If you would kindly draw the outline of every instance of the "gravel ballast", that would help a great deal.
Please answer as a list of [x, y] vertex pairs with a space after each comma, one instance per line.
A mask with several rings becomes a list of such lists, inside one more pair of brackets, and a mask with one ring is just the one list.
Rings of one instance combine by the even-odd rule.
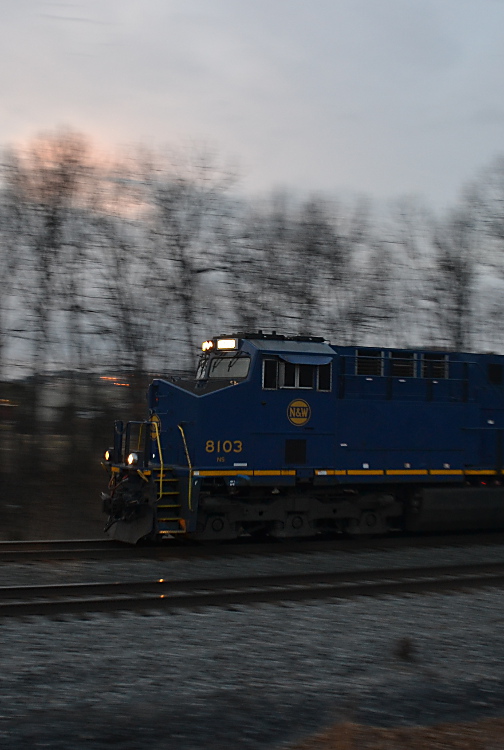
[[[278, 606], [272, 605], [141, 615], [127, 613], [55, 619], [33, 618], [0, 621], [2, 668], [0, 675], [0, 747], [14, 748], [90, 748], [153, 749], [282, 748], [340, 722], [386, 727], [404, 727], [451, 722], [466, 722], [504, 715], [504, 615], [501, 589], [460, 594], [375, 598]], [[200, 577], [212, 568], [217, 575], [229, 575], [234, 564], [236, 575], [257, 574], [259, 566], [287, 573], [301, 563], [306, 571], [313, 562], [313, 556], [294, 556], [289, 560], [244, 560], [180, 563], [144, 561], [137, 571], [139, 579], [149, 576]], [[0, 571], [3, 584], [44, 582], [44, 578], [99, 580], [90, 571], [97, 566], [106, 567], [104, 579], [129, 578], [129, 563], [91, 563], [81, 564], [5, 566]], [[458, 555], [468, 556], [467, 550], [452, 550], [433, 555], [432, 549], [398, 554], [369, 553], [352, 555], [352, 568], [422, 565], [420, 551], [436, 564], [459, 562]], [[471, 555], [471, 561], [497, 561], [503, 554], [500, 549], [485, 548]], [[332, 569], [350, 569], [350, 561], [340, 555], [332, 557]]]

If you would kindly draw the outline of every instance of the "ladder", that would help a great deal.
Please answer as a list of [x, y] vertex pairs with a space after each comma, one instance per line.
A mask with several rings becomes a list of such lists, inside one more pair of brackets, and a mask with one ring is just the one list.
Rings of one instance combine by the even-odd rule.
[[170, 534], [185, 533], [186, 529], [186, 524], [185, 519], [181, 517], [181, 510], [182, 506], [180, 494], [179, 481], [178, 477], [174, 476], [173, 471], [169, 469], [160, 468], [155, 474], [154, 481], [157, 492], [157, 513], [158, 533], [163, 534]]
[[188, 464], [189, 471], [187, 479], [187, 486], [184, 491], [180, 476], [176, 474], [172, 467], [165, 467], [161, 445], [159, 423], [153, 419], [151, 423], [151, 437], [157, 444], [160, 466], [154, 473], [154, 482], [156, 487], [157, 501], [157, 534], [185, 534], [187, 526], [186, 520], [183, 516], [182, 509], [183, 503], [188, 506], [188, 510], [192, 511], [191, 497], [192, 493], [191, 478], [192, 468], [190, 460], [184, 431], [182, 425], [177, 425], [181, 433]]

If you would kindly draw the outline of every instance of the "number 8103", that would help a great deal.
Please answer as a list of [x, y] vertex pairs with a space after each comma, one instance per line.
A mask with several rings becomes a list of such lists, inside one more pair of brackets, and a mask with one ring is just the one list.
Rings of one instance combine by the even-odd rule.
[[216, 440], [218, 441], [211, 440], [207, 440], [205, 448], [206, 452], [211, 453], [217, 452], [218, 453], [224, 452], [225, 453], [232, 453], [230, 452], [238, 453], [242, 452], [242, 441], [238, 440]]

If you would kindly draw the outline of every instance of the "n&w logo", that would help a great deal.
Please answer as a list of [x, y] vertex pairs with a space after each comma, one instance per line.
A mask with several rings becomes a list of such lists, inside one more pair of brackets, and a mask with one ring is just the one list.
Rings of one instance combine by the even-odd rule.
[[292, 425], [301, 426], [307, 423], [311, 416], [311, 408], [307, 402], [301, 399], [295, 399], [287, 406], [287, 416]]

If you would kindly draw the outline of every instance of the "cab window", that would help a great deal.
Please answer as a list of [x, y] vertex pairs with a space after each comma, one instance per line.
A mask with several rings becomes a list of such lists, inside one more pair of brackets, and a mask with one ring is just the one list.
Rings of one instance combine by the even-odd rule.
[[214, 356], [210, 361], [207, 374], [208, 379], [227, 378], [244, 378], [248, 375], [250, 364], [250, 357], [241, 353], [233, 353]]

